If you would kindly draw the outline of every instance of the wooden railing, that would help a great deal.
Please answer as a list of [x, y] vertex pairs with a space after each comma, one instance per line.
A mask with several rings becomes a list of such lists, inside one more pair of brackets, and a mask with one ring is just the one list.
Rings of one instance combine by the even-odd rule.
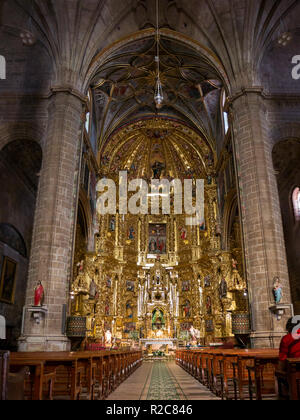
[[[177, 350], [176, 355], [176, 363], [208, 388], [216, 395], [223, 399], [243, 400], [248, 399], [252, 400], [273, 399], [278, 399], [278, 390], [276, 378], [279, 359], [279, 351], [271, 349], [232, 350], [203, 348], [195, 350]], [[299, 392], [298, 394], [300, 379], [300, 360], [291, 359], [287, 361], [287, 368], [285, 380], [289, 385], [290, 399], [299, 399]]]
[[142, 351], [103, 351], [93, 352], [85, 351], [83, 352], [46, 352], [24, 353], [11, 353], [10, 358], [10, 373], [15, 374], [22, 369], [27, 368], [28, 374], [24, 382], [24, 395], [25, 399], [39, 400], [46, 399], [69, 399], [73, 400], [82, 399], [105, 399], [111, 393], [142, 364]]

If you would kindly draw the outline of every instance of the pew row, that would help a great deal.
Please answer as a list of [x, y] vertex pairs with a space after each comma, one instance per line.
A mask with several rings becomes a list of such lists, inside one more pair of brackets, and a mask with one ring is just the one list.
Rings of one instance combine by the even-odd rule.
[[30, 400], [77, 400], [81, 399], [92, 400], [101, 400], [105, 399], [126, 379], [142, 364], [142, 351], [100, 351], [96, 352], [84, 351], [82, 352], [56, 352], [10, 353], [9, 370], [12, 374], [21, 370], [27, 367], [28, 372], [24, 382], [24, 398]]
[[279, 361], [279, 354], [278, 350], [268, 349], [257, 349], [235, 350], [203, 348], [195, 350], [185, 350], [181, 349], [176, 351], [176, 363], [193, 376], [201, 383], [223, 400], [248, 400], [277, 399], [276, 369]]

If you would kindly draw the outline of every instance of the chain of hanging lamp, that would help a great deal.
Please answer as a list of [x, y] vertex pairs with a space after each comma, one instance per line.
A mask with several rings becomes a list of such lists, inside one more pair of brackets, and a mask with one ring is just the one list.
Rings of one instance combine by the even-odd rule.
[[164, 98], [163, 96], [162, 87], [160, 79], [160, 67], [159, 46], [159, 0], [156, 0], [156, 39], [157, 51], [156, 55], [155, 60], [157, 64], [157, 69], [156, 82], [154, 99], [156, 106], [157, 109], [160, 109], [162, 107]]

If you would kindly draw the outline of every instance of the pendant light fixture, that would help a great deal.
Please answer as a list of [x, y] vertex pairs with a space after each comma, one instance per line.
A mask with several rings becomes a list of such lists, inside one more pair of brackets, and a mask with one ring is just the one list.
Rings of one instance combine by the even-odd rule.
[[156, 0], [156, 40], [157, 50], [155, 60], [157, 67], [155, 91], [154, 99], [156, 106], [157, 109], [160, 109], [162, 107], [164, 98], [163, 95], [162, 87], [160, 77], [160, 67], [159, 46], [159, 0]]

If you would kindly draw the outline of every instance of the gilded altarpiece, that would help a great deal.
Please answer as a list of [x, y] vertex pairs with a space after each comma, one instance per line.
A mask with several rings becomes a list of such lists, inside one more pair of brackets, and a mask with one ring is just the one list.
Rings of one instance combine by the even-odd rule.
[[204, 179], [205, 223], [195, 226], [186, 226], [186, 214], [174, 214], [174, 192], [172, 188], [169, 193], [170, 205], [170, 214], [151, 214], [151, 203], [154, 197], [149, 193], [149, 214], [120, 214], [118, 204], [114, 215], [98, 215], [99, 232], [95, 240], [95, 253], [87, 254], [83, 262], [75, 261], [75, 267], [79, 264], [71, 289], [72, 300], [71, 315], [87, 316], [87, 337], [91, 340], [104, 341], [105, 332], [109, 329], [114, 339], [124, 342], [146, 338], [175, 338], [181, 341], [193, 341], [204, 344], [232, 336], [232, 315], [237, 312], [247, 313], [248, 309], [244, 293], [246, 286], [243, 276], [242, 264], [237, 262], [230, 250], [224, 251], [221, 247], [217, 190], [217, 183], [215, 175], [215, 156], [209, 144], [193, 130], [176, 122], [157, 118], [137, 122], [120, 130], [102, 146], [100, 177], [110, 178], [119, 184], [119, 171], [127, 172], [128, 181], [136, 178], [143, 179], [150, 185], [152, 180], [192, 179], [194, 186], [196, 179]]

